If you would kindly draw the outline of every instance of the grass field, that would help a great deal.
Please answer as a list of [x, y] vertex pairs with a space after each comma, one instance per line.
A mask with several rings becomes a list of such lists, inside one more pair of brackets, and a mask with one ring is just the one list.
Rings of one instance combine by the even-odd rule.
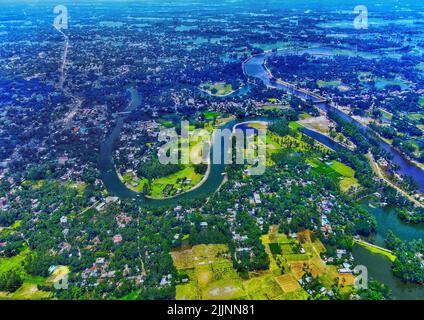
[[337, 87], [341, 85], [341, 81], [340, 80], [326, 81], [321, 80], [317, 80], [316, 82], [318, 86], [322, 88], [323, 87]]
[[341, 190], [345, 192], [354, 187], [358, 187], [360, 186], [358, 181], [355, 177], [355, 170], [344, 164], [340, 162], [334, 160], [327, 164], [318, 159], [314, 158], [306, 160], [312, 165], [314, 171], [319, 174], [324, 174], [329, 176], [339, 181], [340, 186]]
[[367, 245], [366, 243], [362, 242], [356, 242], [355, 240], [355, 244], [357, 244], [365, 248], [371, 252], [380, 254], [386, 256], [389, 260], [393, 262], [396, 260], [396, 256], [395, 255], [391, 253], [380, 249], [373, 246]]
[[220, 116], [220, 113], [210, 111], [206, 111], [203, 113], [206, 120], [211, 121], [215, 120], [216, 117]]
[[275, 104], [271, 105], [272, 104], [268, 104], [261, 107], [265, 110], [277, 110], [286, 109], [290, 109], [290, 106], [288, 105]]
[[[306, 253], [302, 254], [293, 254], [293, 247], [298, 241], [278, 232], [278, 228], [273, 227], [269, 233], [260, 237], [270, 258], [270, 269], [265, 271], [249, 272], [249, 279], [241, 278], [233, 267], [226, 245], [198, 245], [188, 249], [171, 252], [174, 265], [179, 272], [189, 278], [187, 282], [176, 286], [176, 300], [185, 300], [202, 299], [206, 300], [239, 299], [269, 300], [273, 299], [284, 300], [306, 300], [309, 295], [300, 285], [298, 280], [302, 277], [306, 266], [314, 276], [318, 277], [327, 288], [331, 288], [336, 278], [344, 278], [343, 283], [349, 285], [353, 283], [352, 276], [338, 274], [336, 266], [327, 266], [320, 257], [320, 253], [326, 249], [319, 240], [311, 241], [310, 231], [298, 232], [306, 241], [300, 245], [305, 249]], [[281, 248], [281, 253], [272, 253], [270, 248]], [[347, 286], [344, 290], [351, 290]]]
[[[419, 100], [419, 105], [422, 107], [424, 107], [424, 96], [421, 96]], [[422, 114], [421, 115], [422, 117]]]
[[292, 121], [289, 123], [289, 127], [293, 129], [299, 129], [304, 127], [296, 121]]
[[[174, 190], [175, 189], [179, 188], [184, 191], [188, 190], [199, 183], [203, 179], [203, 175], [196, 173], [193, 166], [189, 165], [180, 171], [171, 175], [154, 180], [151, 183], [151, 189], [150, 196], [157, 198], [161, 198], [165, 196], [164, 191], [167, 185], [173, 185]], [[187, 185], [183, 185], [179, 182], [187, 178], [192, 179], [191, 183]]]
[[208, 82], [210, 83], [205, 83], [201, 85], [200, 84], [200, 89], [207, 92], [209, 95], [214, 96], [225, 96], [229, 94], [233, 91], [232, 85], [230, 84], [225, 83], [221, 82], [216, 83], [212, 83]]

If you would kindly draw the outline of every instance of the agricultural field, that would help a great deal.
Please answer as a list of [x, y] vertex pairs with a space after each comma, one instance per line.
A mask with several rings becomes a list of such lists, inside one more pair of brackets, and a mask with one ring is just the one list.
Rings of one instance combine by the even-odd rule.
[[[326, 251], [324, 246], [318, 239], [312, 242], [309, 231], [299, 232], [296, 239], [289, 238], [285, 235], [277, 232], [276, 228], [272, 228], [269, 234], [262, 236], [262, 241], [265, 246], [271, 260], [270, 268], [274, 274], [279, 274], [275, 279], [285, 293], [280, 299], [296, 296], [302, 299], [306, 299], [308, 295], [300, 286], [298, 280], [302, 278], [306, 270], [310, 271], [314, 277], [318, 277], [328, 290], [334, 283], [335, 279], [339, 279], [339, 283], [343, 283], [348, 286], [344, 290], [350, 290], [348, 285], [352, 285], [354, 280], [352, 274], [343, 275], [338, 273], [336, 266], [330, 265], [326, 265], [320, 256], [320, 252]], [[277, 251], [275, 245], [279, 246], [281, 250], [281, 254], [272, 253]], [[304, 253], [298, 253], [299, 246], [304, 249]]]
[[231, 259], [229, 255], [227, 245], [198, 245], [189, 249], [171, 252], [174, 265], [181, 274], [188, 276], [189, 280], [187, 283], [176, 285], [177, 292], [176, 296], [177, 300], [204, 299], [238, 299], [244, 297], [246, 294], [242, 284], [243, 280], [239, 276], [233, 267]]
[[301, 299], [308, 297], [306, 293], [302, 291], [295, 279], [285, 284], [282, 288], [277, 279], [281, 274], [276, 275], [270, 270], [257, 273], [249, 273], [249, 279], [242, 279], [232, 266], [231, 260], [228, 254], [228, 248], [224, 245], [199, 245], [185, 250], [171, 252], [175, 267], [181, 273], [188, 276], [189, 280], [186, 283], [177, 285], [177, 300], [188, 299], [220, 300], [227, 299], [250, 299], [261, 300], [298, 298]]
[[319, 174], [324, 174], [329, 176], [335, 179], [339, 180], [341, 190], [345, 192], [349, 191], [352, 188], [356, 188], [360, 186], [358, 181], [355, 177], [355, 171], [351, 168], [337, 161], [332, 161], [328, 163], [315, 158], [313, 159], [308, 159], [308, 163], [310, 163], [313, 169], [312, 170]]
[[[233, 267], [231, 258], [226, 245], [213, 244], [209, 245], [197, 245], [190, 248], [186, 248], [171, 252], [174, 265], [178, 271], [181, 283], [176, 286], [176, 300], [191, 300], [196, 299], [209, 300], [244, 299], [267, 300], [300, 300], [307, 299], [309, 295], [301, 286], [299, 280], [308, 269], [314, 277], [318, 277], [327, 288], [331, 288], [337, 278], [345, 284], [353, 284], [351, 275], [339, 275], [335, 266], [327, 266], [320, 257], [320, 253], [326, 249], [319, 240], [312, 241], [308, 230], [298, 234], [298, 239], [290, 238], [283, 234], [279, 234], [277, 228], [272, 228], [269, 234], [262, 236], [261, 239], [270, 258], [270, 266], [269, 270], [254, 272], [250, 272], [247, 279], [239, 275]], [[302, 248], [304, 253], [299, 252]]]

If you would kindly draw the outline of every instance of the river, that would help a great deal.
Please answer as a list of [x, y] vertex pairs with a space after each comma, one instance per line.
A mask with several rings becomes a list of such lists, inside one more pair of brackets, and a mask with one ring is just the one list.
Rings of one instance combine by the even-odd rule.
[[[264, 53], [252, 57], [246, 60], [243, 64], [244, 71], [247, 76], [254, 77], [262, 80], [265, 85], [269, 86], [294, 94], [303, 99], [308, 99], [316, 102], [316, 106], [326, 111], [333, 111], [340, 115], [344, 119], [356, 125], [363, 132], [370, 136], [377, 137], [379, 140], [381, 147], [391, 155], [392, 161], [399, 166], [398, 174], [407, 175], [413, 177], [418, 184], [420, 192], [424, 192], [424, 171], [413, 163], [409, 161], [391, 146], [379, 138], [367, 127], [363, 125], [344, 113], [325, 102], [319, 102], [319, 99], [302, 91], [294, 89], [283, 84], [273, 81], [269, 72], [264, 66], [266, 59], [275, 53]], [[314, 50], [308, 53], [315, 54]], [[306, 49], [305, 52], [309, 52]]]
[[[101, 145], [100, 149], [99, 164], [99, 168], [103, 182], [110, 195], [116, 196], [120, 198], [129, 198], [136, 199], [140, 205], [151, 206], [175, 206], [185, 200], [191, 200], [196, 198], [200, 199], [204, 199], [208, 197], [216, 191], [222, 183], [224, 179], [225, 167], [224, 160], [219, 164], [213, 163], [213, 149], [221, 147], [222, 161], [224, 156], [223, 149], [225, 144], [217, 139], [213, 139], [213, 146], [210, 153], [211, 164], [208, 176], [200, 186], [189, 191], [176, 196], [172, 198], [160, 199], [155, 199], [147, 198], [140, 194], [126, 187], [117, 174], [112, 155], [113, 145], [117, 139], [118, 139], [124, 123], [130, 112], [141, 105], [143, 102], [141, 96], [135, 88], [129, 88], [128, 90], [131, 95], [131, 99], [129, 104], [125, 113], [120, 116], [116, 121], [116, 125]], [[232, 130], [235, 125], [243, 120], [233, 120], [226, 123], [219, 128]]]
[[[112, 157], [113, 145], [119, 136], [128, 113], [143, 104], [143, 99], [135, 88], [127, 89], [131, 95], [131, 100], [125, 113], [118, 117], [116, 125], [101, 145], [99, 160], [99, 167], [103, 181], [110, 194], [122, 198], [132, 198], [138, 200], [141, 206], [174, 206], [182, 201], [196, 198], [203, 199], [214, 193], [224, 181], [225, 164], [211, 164], [210, 172], [203, 184], [197, 188], [169, 199], [152, 199], [146, 198], [126, 187], [118, 177]], [[397, 299], [424, 299], [424, 286], [403, 283], [391, 273], [391, 263], [386, 257], [371, 252], [355, 244], [353, 252], [356, 263], [366, 265], [370, 276], [384, 283], [390, 288]], [[393, 208], [372, 208], [364, 201], [363, 206], [377, 217], [378, 227], [375, 242], [382, 246], [386, 234], [389, 229], [395, 232], [401, 239], [408, 240], [424, 237], [424, 226], [409, 225], [402, 222], [397, 216]], [[243, 65], [245, 73], [250, 76], [260, 78], [264, 83], [295, 94], [305, 99], [310, 98], [306, 94], [271, 81], [270, 76], [263, 65], [266, 55], [259, 55], [247, 60]], [[304, 133], [334, 150], [344, 147], [320, 133], [304, 128]], [[393, 160], [400, 165], [403, 172], [415, 172], [413, 166], [396, 153], [391, 147], [387, 145], [389, 152], [393, 153]], [[265, 120], [262, 118], [254, 119], [232, 120], [220, 128], [231, 129], [238, 123], [248, 120]], [[350, 117], [328, 105], [320, 103], [320, 107], [333, 109], [341, 114], [345, 119]], [[421, 188], [424, 181], [420, 178]], [[415, 166], [421, 175], [422, 171]], [[214, 154], [211, 150], [211, 160]], [[386, 149], [383, 141], [382, 146]], [[356, 125], [361, 125], [355, 121]]]
[[[388, 258], [382, 255], [374, 253], [356, 244], [353, 249], [353, 255], [355, 259], [355, 264], [368, 266], [368, 275], [387, 285], [391, 290], [395, 298], [400, 299], [424, 299], [424, 286], [415, 284], [404, 283], [393, 275], [391, 269], [392, 263]], [[316, 106], [327, 111], [329, 110], [334, 111], [346, 120], [353, 123], [366, 134], [376, 136], [366, 127], [339, 110], [331, 106], [327, 103], [319, 102], [317, 98], [300, 91], [276, 82], [271, 79], [271, 75], [264, 65], [268, 56], [275, 53], [264, 53], [252, 57], [243, 63], [244, 73], [248, 76], [258, 78], [267, 86], [273, 87], [294, 94], [303, 99], [308, 99], [316, 102]], [[376, 244], [384, 246], [384, 240], [388, 230], [392, 230], [396, 234], [403, 240], [424, 239], [424, 225], [413, 225], [402, 222], [397, 216], [394, 208], [373, 208], [368, 205], [368, 201], [361, 204], [376, 217], [378, 225], [375, 240]], [[424, 172], [418, 167], [407, 160], [391, 146], [379, 139], [382, 148], [391, 154], [393, 162], [399, 165], [399, 173], [412, 176], [417, 182], [422, 193], [424, 189]], [[302, 132], [319, 141], [334, 150], [338, 148], [344, 148], [334, 141], [317, 132], [304, 128]]]

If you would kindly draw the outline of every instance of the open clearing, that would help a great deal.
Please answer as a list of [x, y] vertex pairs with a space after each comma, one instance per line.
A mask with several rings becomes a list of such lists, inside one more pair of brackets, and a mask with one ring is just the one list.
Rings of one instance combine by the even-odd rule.
[[330, 122], [326, 116], [322, 115], [323, 116], [315, 117], [311, 117], [306, 119], [300, 120], [297, 122], [303, 126], [322, 133], [326, 135], [329, 131]]

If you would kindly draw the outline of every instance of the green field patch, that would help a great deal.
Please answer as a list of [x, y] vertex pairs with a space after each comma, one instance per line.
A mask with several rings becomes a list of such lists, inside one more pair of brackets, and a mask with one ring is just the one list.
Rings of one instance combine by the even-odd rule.
[[355, 178], [344, 178], [340, 180], [340, 187], [343, 192], [345, 192], [349, 190], [353, 187], [358, 187], [360, 186], [359, 181]]
[[19, 300], [38, 300], [49, 299], [51, 298], [53, 294], [51, 292], [39, 291], [36, 284], [26, 283], [24, 283], [21, 287], [14, 292], [10, 294], [4, 293], [5, 292], [0, 292], [0, 300], [2, 299]]
[[233, 88], [231, 84], [228, 84], [223, 82], [213, 83], [209, 82], [200, 85], [199, 88], [207, 93], [212, 96], [224, 96], [228, 95], [233, 92]]
[[309, 259], [309, 256], [306, 254], [286, 254], [288, 255], [283, 255], [285, 259], [287, 259], [288, 262], [295, 261], [305, 261]]
[[201, 299], [201, 296], [197, 286], [196, 282], [192, 281], [190, 282], [185, 284], [181, 284], [176, 286], [176, 300], [197, 300]]
[[205, 111], [204, 113], [203, 111], [203, 114], [206, 120], [211, 121], [215, 120], [217, 117], [221, 115], [220, 113], [216, 112], [209, 111]]
[[276, 281], [272, 274], [262, 276], [253, 278], [243, 282], [243, 286], [248, 296], [248, 300], [271, 300], [276, 298], [284, 293]]
[[271, 111], [274, 110], [283, 110], [290, 109], [290, 107], [289, 105], [277, 104], [266, 104], [261, 107], [265, 110]]
[[[193, 166], [187, 165], [184, 169], [171, 175], [154, 180], [151, 183], [151, 189], [150, 196], [157, 198], [162, 198], [168, 196], [172, 196], [178, 194], [178, 188], [181, 191], [187, 191], [199, 183], [203, 179], [203, 175], [196, 173]], [[192, 180], [187, 184], [188, 179]]]
[[231, 300], [240, 299], [247, 295], [243, 288], [241, 279], [233, 279], [231, 280], [223, 280], [214, 282], [207, 286], [201, 290], [202, 294], [202, 298], [208, 300]]
[[292, 247], [292, 245], [287, 243], [286, 244], [282, 244], [281, 246], [282, 254], [285, 255], [290, 255], [294, 253]]
[[[419, 112], [415, 113], [407, 113], [406, 116], [409, 120], [416, 122], [417, 122], [424, 118], [424, 112]], [[420, 98], [420, 106], [421, 104], [424, 108], [424, 96]]]
[[15, 256], [8, 258], [0, 258], [0, 274], [2, 274], [9, 271], [15, 269], [21, 273], [25, 272], [23, 270], [23, 263], [25, 259], [25, 257], [29, 252], [29, 250], [26, 250]]
[[267, 246], [269, 246], [270, 250], [273, 255], [277, 255], [282, 253], [282, 250], [279, 244], [277, 243], [271, 243]]
[[355, 244], [359, 245], [365, 248], [370, 252], [380, 254], [386, 257], [392, 262], [393, 262], [397, 259], [395, 255], [389, 252], [378, 248], [367, 244], [363, 242], [359, 242], [355, 241]]
[[360, 186], [358, 181], [355, 177], [355, 170], [344, 164], [340, 162], [334, 160], [328, 163], [324, 163], [318, 159], [314, 158], [313, 159], [309, 159], [306, 161], [312, 165], [312, 171], [320, 175], [326, 175], [338, 181], [339, 181], [340, 189], [345, 192], [346, 191], [353, 187], [358, 187]]
[[340, 162], [333, 160], [331, 165], [329, 166], [343, 176], [346, 177], [352, 178], [355, 174], [355, 170], [354, 170], [348, 166]]
[[388, 78], [377, 78], [375, 81], [375, 87], [379, 90], [384, 90], [387, 86], [392, 85], [398, 85], [403, 90], [409, 88], [409, 86], [404, 80], [397, 78], [390, 79]]
[[320, 88], [329, 87], [337, 87], [341, 85], [342, 84], [340, 80], [326, 81], [320, 80], [315, 81]]
[[301, 288], [297, 290], [289, 293], [286, 293], [276, 298], [276, 300], [307, 300], [309, 296], [309, 294], [302, 288]]
[[295, 130], [300, 129], [304, 127], [296, 121], [293, 121], [289, 122], [289, 127], [293, 129], [297, 129]]

